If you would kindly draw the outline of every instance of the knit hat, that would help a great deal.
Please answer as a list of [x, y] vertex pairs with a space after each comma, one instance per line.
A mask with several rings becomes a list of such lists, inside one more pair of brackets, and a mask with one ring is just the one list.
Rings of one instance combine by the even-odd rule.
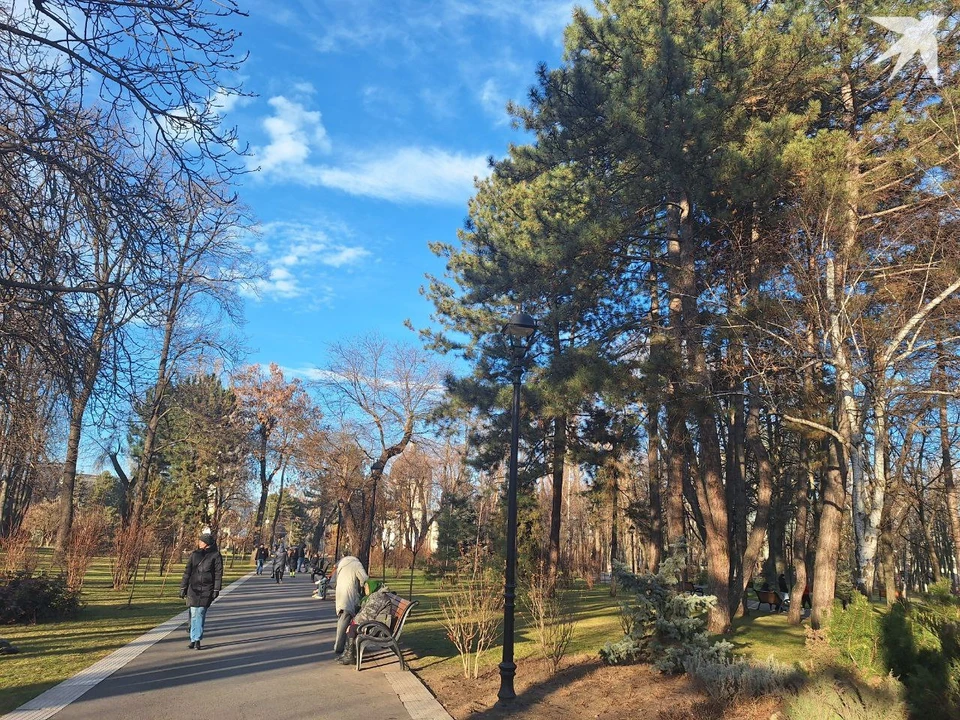
[[202, 542], [208, 546], [214, 546], [214, 539], [212, 534], [208, 531], [202, 533], [199, 537], [200, 542]]

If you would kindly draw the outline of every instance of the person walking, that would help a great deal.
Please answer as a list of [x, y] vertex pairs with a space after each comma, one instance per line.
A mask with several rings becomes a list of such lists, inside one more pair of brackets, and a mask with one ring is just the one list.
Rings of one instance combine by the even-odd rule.
[[299, 546], [295, 545], [289, 549], [289, 555], [288, 567], [291, 577], [295, 577], [297, 571], [297, 567], [299, 554]]
[[272, 569], [272, 574], [277, 584], [281, 584], [287, 560], [287, 553], [284, 544], [281, 542], [277, 547], [274, 554]]
[[180, 597], [186, 599], [190, 618], [190, 649], [200, 650], [207, 611], [222, 589], [223, 558], [216, 546], [215, 539], [209, 531], [203, 531], [198, 540], [198, 548], [189, 557], [180, 583]]
[[351, 621], [359, 609], [362, 588], [369, 578], [360, 560], [354, 556], [344, 556], [337, 564], [333, 572], [330, 583], [335, 587], [335, 605], [338, 621], [334, 650], [338, 660], [344, 651], [346, 640], [346, 633]]
[[269, 552], [265, 546], [261, 543], [258, 548], [255, 556], [256, 562], [256, 574], [260, 576], [263, 572], [264, 563], [269, 557]]

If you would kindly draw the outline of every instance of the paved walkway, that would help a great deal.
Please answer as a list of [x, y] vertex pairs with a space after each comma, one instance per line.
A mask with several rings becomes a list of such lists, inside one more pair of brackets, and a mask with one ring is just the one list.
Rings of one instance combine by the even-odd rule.
[[158, 720], [173, 718], [226, 718], [230, 720], [274, 720], [375, 718], [382, 720], [449, 720], [449, 716], [412, 673], [401, 671], [396, 658], [388, 654], [365, 659], [361, 672], [334, 662], [333, 648], [336, 624], [333, 600], [311, 600], [310, 574], [300, 574], [277, 585], [269, 576], [252, 574], [227, 587], [208, 613], [202, 651], [189, 651], [184, 612], [82, 672], [3, 717], [0, 720]]

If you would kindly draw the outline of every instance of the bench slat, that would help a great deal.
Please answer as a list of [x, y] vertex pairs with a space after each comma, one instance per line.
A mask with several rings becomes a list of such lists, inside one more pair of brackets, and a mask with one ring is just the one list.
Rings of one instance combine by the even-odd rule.
[[363, 651], [367, 645], [380, 649], [390, 649], [400, 659], [401, 669], [406, 670], [406, 665], [402, 653], [397, 643], [407, 618], [419, 601], [411, 601], [391, 593], [390, 598], [393, 608], [390, 618], [390, 627], [380, 626], [389, 630], [389, 637], [368, 635], [358, 632], [357, 639], [357, 670], [360, 671], [363, 655]]

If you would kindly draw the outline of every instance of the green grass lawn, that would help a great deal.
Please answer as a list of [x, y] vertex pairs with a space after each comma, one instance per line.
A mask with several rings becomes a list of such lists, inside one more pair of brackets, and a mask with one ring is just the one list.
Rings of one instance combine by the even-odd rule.
[[788, 613], [765, 613], [761, 611], [752, 611], [750, 615], [735, 619], [733, 623], [733, 633], [725, 639], [733, 644], [735, 653], [753, 661], [763, 662], [771, 658], [781, 663], [792, 665], [805, 662], [808, 656], [805, 646], [805, 623], [798, 626], [788, 624]]
[[[448, 590], [440, 587], [439, 581], [427, 581], [419, 570], [414, 577], [412, 597], [420, 602], [404, 631], [402, 643], [417, 655], [411, 666], [429, 685], [430, 677], [461, 672], [460, 660], [455, 647], [448, 639], [441, 623], [442, 617], [439, 601]], [[579, 582], [571, 592], [577, 620], [575, 631], [567, 655], [596, 654], [605, 642], [619, 640], [623, 633], [620, 623], [618, 605], [624, 596], [610, 597], [609, 586], [597, 584], [591, 590]], [[517, 662], [537, 654], [538, 650], [536, 639], [528, 625], [525, 609], [518, 598], [515, 613], [515, 642], [514, 655]], [[409, 574], [394, 579], [388, 570], [387, 582], [394, 591], [404, 596], [410, 595]], [[499, 640], [482, 658], [482, 667], [489, 668], [496, 666], [501, 660], [502, 647]]]
[[[183, 602], [176, 596], [183, 565], [173, 566], [165, 579], [158, 574], [156, 560], [140, 575], [134, 588], [118, 593], [111, 588], [110, 558], [98, 558], [86, 576], [83, 597], [86, 605], [76, 619], [57, 623], [43, 623], [33, 626], [13, 625], [0, 628], [0, 635], [21, 649], [20, 655], [0, 656], [0, 716], [45, 690], [66, 679], [183, 610]], [[431, 678], [463, 672], [456, 649], [446, 636], [439, 601], [448, 590], [435, 580], [427, 580], [421, 571], [414, 573], [412, 591], [408, 572], [395, 575], [390, 569], [385, 578], [393, 591], [420, 601], [404, 631], [403, 642], [417, 656], [411, 665], [429, 685]], [[803, 627], [789, 626], [786, 613], [758, 613], [736, 620], [730, 640], [739, 654], [761, 662], [770, 657], [790, 665], [805, 660]], [[567, 655], [596, 654], [605, 643], [622, 638], [618, 604], [628, 596], [611, 597], [609, 586], [598, 584], [591, 589], [579, 582], [570, 592], [578, 621]], [[519, 599], [516, 608], [515, 657], [518, 662], [538, 654], [537, 642], [527, 622], [526, 611]], [[224, 586], [253, 569], [246, 559], [225, 557]], [[490, 669], [499, 663], [502, 650], [499, 641], [482, 658], [482, 667]]]
[[[75, 619], [64, 622], [0, 626], [0, 636], [17, 646], [21, 654], [0, 656], [0, 715], [10, 711], [49, 688], [68, 678], [183, 610], [185, 603], [177, 596], [183, 563], [173, 566], [166, 578], [159, 575], [155, 560], [138, 577], [136, 585], [119, 593], [112, 589], [109, 558], [97, 558], [86, 575], [83, 591], [84, 608]], [[253, 569], [244, 558], [236, 558], [231, 568], [231, 557], [225, 556], [224, 582], [226, 586]], [[49, 562], [49, 554], [45, 554], [45, 562]]]

